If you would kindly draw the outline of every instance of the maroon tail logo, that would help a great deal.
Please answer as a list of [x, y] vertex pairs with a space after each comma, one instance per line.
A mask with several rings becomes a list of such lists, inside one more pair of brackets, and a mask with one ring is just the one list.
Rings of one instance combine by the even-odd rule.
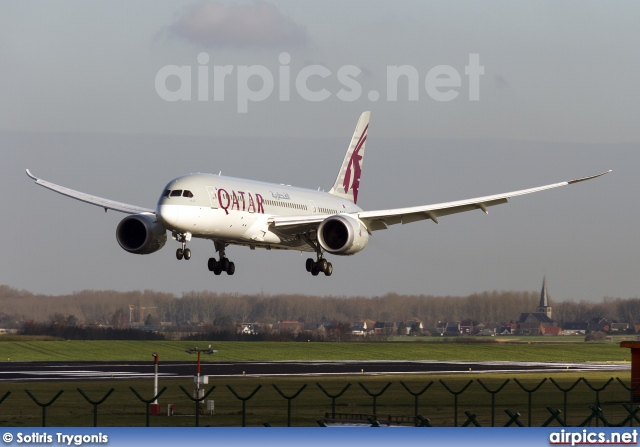
[[351, 188], [353, 191], [354, 203], [357, 203], [357, 199], [359, 188], [361, 172], [361, 162], [363, 157], [360, 153], [360, 149], [364, 146], [366, 139], [366, 133], [368, 128], [368, 124], [363, 131], [358, 142], [357, 143], [347, 166], [343, 183], [343, 188], [347, 194]]

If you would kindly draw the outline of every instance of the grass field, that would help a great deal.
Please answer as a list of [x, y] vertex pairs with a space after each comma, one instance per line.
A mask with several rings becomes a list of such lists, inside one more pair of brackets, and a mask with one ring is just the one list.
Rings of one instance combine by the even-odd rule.
[[[331, 410], [331, 399], [320, 390], [318, 382], [330, 393], [335, 394], [348, 387], [344, 394], [336, 400], [336, 413], [373, 414], [373, 400], [357, 382], [362, 382], [374, 395], [390, 385], [376, 400], [378, 420], [383, 420], [390, 416], [411, 416], [415, 414], [414, 397], [401, 385], [402, 381], [414, 392], [430, 386], [418, 399], [418, 414], [428, 418], [433, 426], [451, 426], [463, 424], [467, 419], [466, 411], [472, 412], [483, 427], [491, 425], [491, 395], [481, 386], [480, 381], [493, 391], [508, 381], [496, 396], [495, 425], [502, 426], [509, 420], [504, 409], [521, 413], [520, 420], [526, 426], [529, 418], [528, 395], [515, 381], [515, 377], [528, 389], [539, 388], [532, 396], [532, 426], [539, 426], [549, 418], [548, 406], [562, 410], [570, 425], [578, 425], [592, 413], [588, 406], [596, 401], [596, 392], [580, 379], [584, 376], [593, 388], [603, 388], [597, 397], [605, 415], [611, 421], [620, 422], [629, 414], [621, 404], [629, 401], [629, 382], [628, 371], [618, 375], [607, 372], [555, 372], [553, 378], [562, 389], [575, 386], [568, 394], [568, 406], [565, 414], [562, 392], [542, 373], [519, 373], [515, 375], [470, 373], [456, 375], [358, 376], [324, 377], [241, 377], [212, 380], [206, 389], [215, 387], [208, 398], [215, 401], [215, 415], [201, 415], [200, 425], [223, 426], [240, 426], [242, 422], [242, 402], [235, 397], [229, 386], [244, 398], [259, 389], [246, 405], [246, 426], [256, 426], [266, 422], [274, 426], [287, 425], [287, 402], [272, 385], [277, 385], [285, 395], [292, 395], [305, 387], [298, 397], [292, 401], [292, 426], [313, 426]], [[620, 348], [617, 340], [612, 343], [584, 343], [581, 338], [548, 341], [532, 337], [494, 342], [466, 342], [437, 339], [375, 343], [327, 343], [211, 342], [212, 347], [220, 352], [204, 357], [206, 361], [297, 360], [425, 360], [595, 362], [630, 362], [630, 350]], [[93, 426], [93, 408], [76, 389], [81, 388], [92, 400], [100, 400], [112, 388], [116, 389], [98, 409], [98, 426], [144, 426], [146, 421], [145, 407], [128, 387], [133, 387], [145, 398], [151, 398], [152, 383], [151, 379], [73, 382], [5, 382], [0, 384], [0, 399], [8, 391], [12, 392], [0, 406], [0, 426], [41, 426], [43, 410], [26, 394], [27, 389], [41, 402], [48, 402], [62, 389], [63, 394], [46, 410], [47, 426]], [[184, 352], [185, 347], [204, 347], [210, 343], [174, 342], [76, 341], [17, 339], [0, 340], [0, 371], [6, 361], [152, 361], [151, 353], [158, 352], [162, 361], [195, 361], [195, 357]], [[168, 387], [160, 399], [162, 416], [151, 417], [151, 426], [195, 426], [194, 405], [179, 387], [192, 391], [193, 383], [190, 379], [161, 380], [160, 387]], [[441, 380], [454, 392], [467, 388], [458, 398], [458, 410], [454, 406], [454, 397]], [[176, 417], [166, 417], [168, 403], [176, 403]]]
[[620, 348], [618, 342], [602, 343], [586, 343], [579, 337], [553, 337], [553, 342], [539, 337], [507, 339], [470, 339], [468, 343], [463, 339], [420, 338], [415, 341], [368, 342], [348, 343], [316, 342], [212, 342], [158, 341], [71, 341], [49, 340], [24, 340], [0, 341], [0, 365], [5, 361], [147, 361], [153, 352], [157, 352], [163, 361], [191, 361], [193, 357], [185, 352], [185, 348], [211, 346], [219, 352], [206, 357], [207, 361], [330, 360], [438, 360], [483, 361], [494, 360], [505, 361], [566, 362], [630, 362], [630, 350]]

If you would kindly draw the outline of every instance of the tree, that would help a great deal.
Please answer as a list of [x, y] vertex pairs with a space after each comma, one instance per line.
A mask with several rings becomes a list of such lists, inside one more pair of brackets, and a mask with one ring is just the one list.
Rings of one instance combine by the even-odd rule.
[[154, 317], [150, 314], [148, 314], [145, 319], [144, 321], [144, 325], [147, 326], [155, 326], [159, 324], [159, 323], [158, 319]]
[[126, 328], [128, 320], [127, 316], [125, 312], [122, 308], [118, 308], [112, 315], [110, 319], [110, 325], [118, 329]]

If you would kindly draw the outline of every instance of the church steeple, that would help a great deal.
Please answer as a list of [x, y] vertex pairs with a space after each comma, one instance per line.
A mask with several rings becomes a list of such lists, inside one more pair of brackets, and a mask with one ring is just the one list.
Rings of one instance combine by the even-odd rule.
[[541, 292], [539, 305], [536, 312], [546, 314], [550, 319], [552, 315], [552, 309], [549, 305], [549, 299], [547, 291], [546, 276], [543, 279], [543, 283]]

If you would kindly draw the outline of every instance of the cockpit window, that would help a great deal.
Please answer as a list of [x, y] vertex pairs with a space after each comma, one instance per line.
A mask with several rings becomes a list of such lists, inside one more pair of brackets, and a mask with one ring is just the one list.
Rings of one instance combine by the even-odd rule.
[[172, 197], [180, 197], [182, 194], [182, 190], [173, 190], [170, 195]]
[[163, 194], [163, 197], [169, 197], [171, 191], [169, 190], [165, 190]]
[[191, 191], [187, 190], [184, 190], [183, 194], [182, 195], [183, 197], [192, 198], [194, 197]]

